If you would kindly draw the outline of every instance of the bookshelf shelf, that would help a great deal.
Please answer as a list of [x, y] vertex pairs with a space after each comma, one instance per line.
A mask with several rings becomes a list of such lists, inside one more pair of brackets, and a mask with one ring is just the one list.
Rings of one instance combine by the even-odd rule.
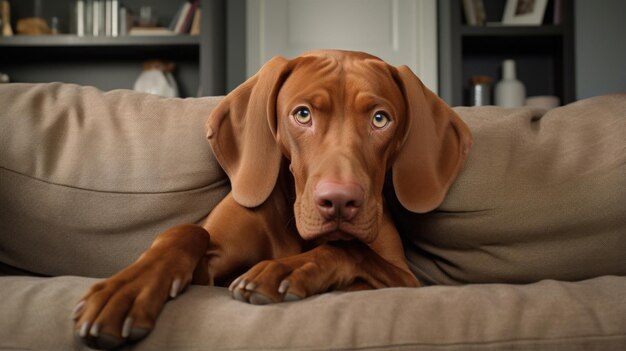
[[139, 46], [198, 46], [200, 43], [200, 36], [182, 35], [160, 36], [131, 36], [109, 37], [102, 37], [67, 35], [64, 34], [60, 35], [30, 36], [24, 36], [0, 37], [0, 48], [33, 47], [43, 48], [50, 47], [60, 47], [69, 46], [74, 47], [78, 46], [85, 47], [103, 47], [126, 46], [130, 47]]
[[[163, 35], [80, 36], [73, 34], [43, 35], [30, 36], [17, 34], [10, 37], [0, 37], [0, 72], [8, 74], [12, 82], [38, 83], [42, 82], [62, 82], [96, 86], [103, 90], [130, 89], [141, 72], [144, 61], [158, 59], [172, 61], [177, 65], [174, 74], [182, 97], [201, 95], [221, 95], [225, 93], [226, 30], [225, 26], [226, 0], [198, 0], [203, 14], [198, 35], [183, 34]], [[15, 30], [17, 20], [39, 13], [38, 17], [48, 21], [53, 17], [58, 17], [60, 33], [77, 33], [71, 29], [70, 10], [78, 0], [41, 0], [39, 10], [33, 8], [34, 1], [12, 1], [12, 26]], [[141, 8], [150, 7], [157, 18], [157, 26], [167, 26], [176, 19], [182, 4], [187, 0], [162, 1], [152, 0], [119, 0], [119, 5], [127, 8], [129, 13], [138, 14]]]
[[552, 36], [559, 36], [563, 35], [563, 27], [559, 25], [529, 26], [487, 26], [483, 27], [463, 25], [460, 29], [460, 35], [467, 37], [511, 37], [511, 38], [523, 36], [531, 37]]

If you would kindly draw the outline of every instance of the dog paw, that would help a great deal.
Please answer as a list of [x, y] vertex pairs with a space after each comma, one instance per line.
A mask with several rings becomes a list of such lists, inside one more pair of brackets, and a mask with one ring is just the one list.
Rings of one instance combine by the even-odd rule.
[[185, 273], [176, 271], [157, 260], [140, 260], [114, 276], [94, 285], [76, 306], [73, 313], [75, 335], [87, 346], [98, 349], [114, 349], [124, 344], [139, 341], [149, 334], [164, 303], [170, 298], [175, 298], [190, 283], [192, 276], [192, 271]]
[[341, 283], [338, 279], [336, 272], [336, 265], [325, 256], [306, 253], [298, 255], [274, 260], [263, 261], [254, 266], [250, 270], [233, 281], [229, 287], [233, 298], [240, 301], [258, 305], [282, 302], [296, 301], [317, 294], [325, 292]]
[[110, 278], [92, 286], [87, 293], [76, 306], [73, 313], [75, 335], [84, 343], [92, 348], [107, 349], [116, 348], [124, 344], [140, 340], [150, 333], [154, 326], [157, 317], [166, 301], [179, 295], [192, 281], [194, 272], [209, 243], [209, 235], [203, 228], [193, 225], [181, 225], [169, 229], [158, 236], [150, 248], [134, 263]]

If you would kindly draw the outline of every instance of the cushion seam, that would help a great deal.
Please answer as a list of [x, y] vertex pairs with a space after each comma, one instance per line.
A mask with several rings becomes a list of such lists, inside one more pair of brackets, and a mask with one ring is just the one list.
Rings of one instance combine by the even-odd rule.
[[[505, 340], [497, 340], [481, 342], [465, 342], [443, 343], [421, 343], [417, 342], [401, 343], [391, 343], [387, 344], [356, 347], [324, 347], [324, 349], [329, 350], [341, 351], [346, 350], [367, 350], [408, 348], [417, 347], [430, 347], [440, 349], [468, 346], [473, 346], [477, 347], [484, 346], [489, 346], [525, 344], [548, 344], [556, 342], [570, 342], [583, 341], [587, 339], [606, 340], [619, 339], [626, 339], [626, 334], [622, 333], [620, 334], [598, 335], [574, 336], [570, 337], [542, 338], [525, 338]], [[268, 350], [272, 349], [277, 350], [317, 350], [320, 348], [315, 346], [299, 348], [286, 346], [277, 348], [265, 348]], [[252, 349], [244, 348], [235, 348], [230, 350], [236, 350], [243, 351]]]
[[152, 192], [148, 191], [143, 192], [137, 191], [119, 191], [103, 190], [93, 189], [57, 183], [39, 178], [0, 166], [0, 170], [15, 174], [22, 177], [31, 179], [35, 181], [55, 186], [77, 190], [101, 193], [114, 194], [126, 194], [145, 195], [168, 194], [182, 193], [214, 187], [216, 188], [228, 183], [228, 179], [226, 177], [215, 182], [200, 186], [197, 187], [179, 190], [163, 191], [156, 191]]
[[[538, 344], [548, 345], [557, 342], [578, 342], [593, 339], [600, 341], [605, 341], [626, 339], [626, 334], [622, 333], [618, 334], [598, 335], [573, 336], [569, 337], [541, 338], [525, 338], [505, 340], [497, 340], [481, 342], [480, 341], [472, 342], [436, 343], [421, 343], [417, 342], [399, 343], [392, 343], [367, 346], [323, 347], [324, 350], [332, 350], [336, 351], [351, 350], [375, 350], [398, 349], [412, 349], [415, 347], [426, 347], [434, 349], [443, 349], [467, 346], [468, 347], [482, 347], [480, 346], [490, 347], [521, 345], [525, 344], [529, 345]], [[228, 348], [228, 350], [235, 351], [260, 350], [320, 350], [321, 346], [308, 346], [302, 347], [284, 346], [284, 347], [240, 348]], [[190, 348], [185, 346], [181, 347], [167, 345], [168, 349], [175, 350], [196, 350], [195, 346]]]

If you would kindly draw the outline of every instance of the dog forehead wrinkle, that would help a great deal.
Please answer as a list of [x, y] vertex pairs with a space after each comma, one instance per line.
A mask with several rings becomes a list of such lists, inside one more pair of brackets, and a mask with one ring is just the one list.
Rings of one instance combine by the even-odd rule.
[[387, 112], [394, 114], [396, 113], [395, 108], [395, 104], [388, 99], [380, 95], [374, 94], [368, 91], [363, 91], [356, 94], [353, 99], [353, 104], [357, 112], [363, 113], [374, 112], [371, 110], [378, 109], [383, 109], [390, 110]]
[[313, 84], [307, 79], [300, 77], [294, 75], [287, 80], [280, 91], [278, 96], [279, 108], [288, 109], [286, 113], [292, 113], [291, 109], [301, 105], [310, 105], [312, 108], [322, 110], [329, 110], [332, 106], [334, 95], [334, 84], [329, 81], [329, 77], [325, 77], [317, 81]]

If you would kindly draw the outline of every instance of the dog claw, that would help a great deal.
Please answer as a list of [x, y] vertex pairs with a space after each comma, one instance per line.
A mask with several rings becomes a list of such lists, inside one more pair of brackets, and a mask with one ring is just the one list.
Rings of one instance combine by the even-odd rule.
[[129, 317], [127, 317], [124, 322], [123, 325], [121, 333], [121, 336], [124, 338], [128, 338], [129, 334], [130, 336], [130, 332], [133, 322], [133, 318]]
[[282, 280], [278, 288], [278, 293], [282, 295], [283, 294], [288, 290], [289, 286], [289, 281], [287, 280]]
[[176, 278], [172, 283], [170, 291], [170, 296], [172, 299], [177, 297], [177, 296], [180, 291], [181, 284], [181, 280], [180, 278]]
[[232, 294], [235, 299], [242, 302], [246, 302], [246, 300], [242, 293], [242, 290], [238, 288], [235, 288]]
[[93, 324], [89, 331], [89, 335], [96, 338], [100, 335], [99, 334], [100, 326], [97, 324]]
[[119, 348], [120, 346], [124, 344], [124, 339], [106, 334], [102, 333], [97, 338], [95, 337], [81, 338], [82, 342], [86, 345], [93, 349], [111, 350]]
[[274, 302], [267, 297], [266, 296], [259, 293], [253, 293], [250, 297], [249, 301], [251, 304], [258, 305], [265, 305], [273, 303]]
[[142, 328], [131, 328], [130, 333], [128, 339], [132, 341], [136, 341], [140, 340], [144, 338], [149, 334], [151, 330], [150, 329]]
[[133, 326], [134, 321], [132, 317], [127, 317], [124, 322], [121, 334], [122, 338], [127, 339], [134, 341], [142, 339], [150, 332], [150, 329], [134, 327]]
[[89, 345], [98, 349], [107, 349], [105, 350], [116, 349], [124, 343], [124, 339], [106, 334], [102, 334]]
[[240, 277], [232, 281], [228, 288], [229, 291], [233, 292], [233, 290], [237, 287], [239, 283], [242, 278]]
[[78, 335], [82, 338], [86, 338], [90, 328], [90, 323], [88, 322], [84, 322], [81, 326], [79, 330]]
[[286, 302], [298, 301], [302, 299], [298, 296], [292, 293], [288, 293], [286, 294], [285, 295], [283, 301]]
[[73, 319], [77, 319], [78, 315], [82, 312], [83, 309], [86, 301], [82, 300], [74, 307], [72, 313], [72, 317]]

